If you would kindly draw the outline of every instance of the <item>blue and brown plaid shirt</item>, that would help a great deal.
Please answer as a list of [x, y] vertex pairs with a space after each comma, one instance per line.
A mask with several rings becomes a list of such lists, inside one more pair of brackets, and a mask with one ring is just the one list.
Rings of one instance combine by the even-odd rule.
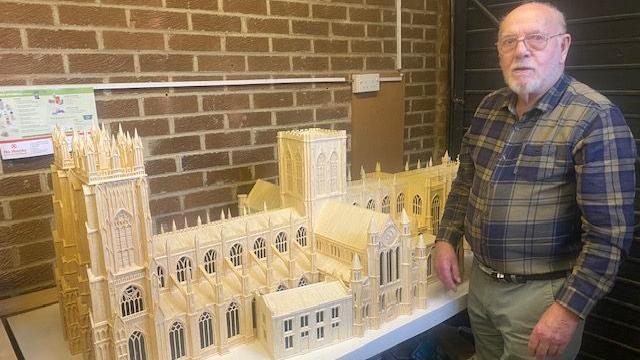
[[567, 270], [572, 272], [556, 300], [584, 319], [596, 302], [611, 289], [623, 253], [629, 250], [633, 232], [635, 181], [634, 164], [636, 153], [634, 139], [619, 109], [598, 92], [566, 75], [562, 75], [556, 83], [539, 101], [535, 107], [518, 119], [515, 108], [517, 96], [506, 87], [485, 97], [478, 107], [462, 143], [460, 154], [460, 166], [446, 205], [437, 239], [457, 245], [464, 234], [469, 242], [477, 260], [499, 272], [514, 274], [538, 274]]

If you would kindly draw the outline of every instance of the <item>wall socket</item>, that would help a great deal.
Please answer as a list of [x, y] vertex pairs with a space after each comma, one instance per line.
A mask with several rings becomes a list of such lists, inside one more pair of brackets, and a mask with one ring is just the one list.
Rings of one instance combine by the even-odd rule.
[[380, 87], [380, 81], [379, 74], [354, 74], [352, 77], [352, 93], [359, 93], [379, 91]]

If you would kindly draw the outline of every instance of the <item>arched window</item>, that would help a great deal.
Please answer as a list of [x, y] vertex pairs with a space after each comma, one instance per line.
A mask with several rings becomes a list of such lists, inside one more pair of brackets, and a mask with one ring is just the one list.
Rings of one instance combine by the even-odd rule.
[[177, 266], [177, 270], [176, 274], [178, 282], [182, 282], [186, 281], [188, 275], [191, 280], [192, 276], [192, 264], [191, 259], [185, 256], [182, 256], [178, 261]]
[[385, 295], [384, 293], [380, 295], [380, 309], [383, 310], [385, 309]]
[[115, 216], [114, 222], [116, 247], [116, 259], [118, 266], [124, 268], [130, 266], [134, 263], [134, 251], [132, 231], [132, 225], [131, 216], [126, 211], [122, 210]]
[[413, 199], [413, 214], [415, 215], [419, 215], [421, 214], [422, 206], [421, 198], [420, 196], [416, 194]]
[[380, 255], [379, 264], [380, 272], [379, 277], [380, 275], [379, 282], [381, 286], [382, 284], [383, 286], [385, 277], [384, 274], [385, 265], [384, 252], [381, 252]]
[[324, 154], [320, 154], [317, 159], [316, 165], [317, 177], [317, 184], [316, 188], [319, 193], [326, 193], [327, 183], [326, 159]]
[[282, 232], [281, 232], [277, 234], [275, 244], [277, 249], [280, 253], [284, 253], [287, 252], [287, 238], [286, 233]]
[[390, 213], [390, 203], [389, 196], [384, 196], [383, 201], [382, 199], [381, 210], [382, 212], [388, 214]]
[[144, 337], [142, 333], [138, 331], [134, 331], [130, 337], [128, 341], [129, 359], [132, 360], [146, 360], [146, 355]]
[[396, 303], [400, 304], [401, 302], [402, 293], [402, 289], [401, 288], [397, 288], [399, 289], [396, 289]]
[[417, 287], [415, 284], [413, 287], [412, 294], [413, 292], [413, 297], [417, 297]]
[[144, 310], [143, 298], [142, 294], [140, 290], [137, 286], [131, 285], [124, 290], [121, 299], [121, 313], [123, 317], [134, 314], [140, 312]]
[[367, 203], [366, 208], [370, 210], [374, 210], [374, 212], [376, 208], [376, 204], [374, 199], [369, 199]]
[[308, 283], [307, 279], [303, 276], [302, 276], [298, 283], [298, 287], [300, 287], [308, 285]]
[[157, 266], [156, 272], [158, 279], [158, 285], [160, 288], [164, 288], [165, 286], [165, 274], [164, 270], [161, 266]]
[[338, 191], [338, 157], [336, 153], [337, 152], [333, 152], [330, 158], [330, 191], [334, 192]]
[[171, 327], [169, 333], [169, 340], [171, 355], [172, 360], [178, 359], [186, 355], [185, 341], [184, 332], [184, 327], [181, 322], [174, 322]]
[[296, 236], [296, 240], [300, 246], [305, 247], [307, 246], [307, 232], [305, 227], [300, 227], [297, 231]]
[[231, 247], [230, 252], [230, 259], [231, 263], [235, 266], [238, 266], [242, 265], [242, 254], [243, 250], [241, 245], [237, 243]]
[[213, 344], [214, 340], [213, 333], [213, 326], [212, 315], [208, 312], [204, 312], [201, 316], [199, 320], [199, 324], [200, 344], [202, 349], [206, 348]]
[[287, 288], [285, 284], [281, 283], [282, 284], [279, 284], [276, 290], [276, 292], [287, 290]]
[[285, 166], [286, 172], [286, 185], [287, 189], [291, 192], [293, 192], [295, 187], [293, 174], [294, 174], [293, 162], [293, 158], [290, 151], [286, 150], [286, 158], [284, 166]]
[[207, 272], [207, 273], [211, 274], [215, 273], [216, 269], [215, 263], [217, 258], [217, 253], [212, 249], [211, 249], [206, 252], [204, 259], [204, 267]]
[[393, 250], [389, 250], [386, 254], [387, 262], [387, 282], [393, 281], [394, 279], [392, 271], [393, 267], [392, 268]]
[[400, 261], [399, 252], [399, 248], [396, 248], [395, 253], [395, 264], [396, 270], [395, 268], [396, 274], [395, 280], [399, 279], [399, 269]]
[[303, 169], [302, 160], [301, 156], [299, 152], [296, 152], [295, 161], [296, 183], [296, 190], [298, 194], [302, 194], [303, 180]]
[[262, 259], [266, 258], [266, 242], [264, 238], [260, 237], [255, 240], [253, 247], [254, 251], [254, 253], [258, 259]]
[[239, 334], [240, 330], [239, 313], [238, 307], [236, 303], [232, 302], [229, 306], [226, 313], [227, 331], [227, 338], [231, 338]]
[[427, 276], [431, 276], [432, 274], [432, 261], [431, 254], [429, 254], [427, 258]]
[[431, 222], [432, 230], [433, 235], [437, 235], [440, 219], [440, 202], [439, 195], [435, 195], [432, 201], [431, 208], [431, 214], [432, 218]]
[[404, 202], [405, 202], [404, 194], [402, 193], [401, 193], [397, 196], [396, 205], [396, 212], [399, 214], [401, 214], [403, 209], [405, 206]]

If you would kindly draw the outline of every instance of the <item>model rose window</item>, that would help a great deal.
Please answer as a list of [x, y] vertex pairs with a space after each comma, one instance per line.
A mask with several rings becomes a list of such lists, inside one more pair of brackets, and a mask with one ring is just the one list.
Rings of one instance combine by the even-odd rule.
[[387, 214], [390, 213], [390, 203], [389, 196], [384, 196], [384, 197], [382, 201], [381, 210], [382, 212]]
[[212, 319], [213, 319], [211, 314], [207, 312], [202, 314], [199, 320], [199, 324], [200, 344], [203, 349], [212, 345], [214, 340], [213, 333]]
[[121, 301], [121, 312], [123, 317], [137, 313], [144, 310], [144, 307], [142, 295], [140, 290], [137, 286], [129, 285], [125, 290], [122, 296]]
[[397, 197], [396, 202], [396, 211], [398, 214], [402, 213], [402, 211], [404, 208], [404, 201], [405, 201], [403, 192], [402, 194], [401, 192]]
[[182, 256], [178, 261], [176, 268], [176, 275], [178, 282], [182, 282], [186, 281], [188, 275], [189, 279], [193, 278], [192, 277], [192, 264], [191, 259], [185, 256]]
[[254, 253], [258, 259], [262, 259], [266, 258], [266, 242], [264, 238], [260, 237], [255, 240], [254, 245]]
[[216, 269], [215, 264], [217, 257], [215, 250], [211, 249], [206, 252], [204, 259], [204, 267], [207, 272], [207, 273], [211, 274], [215, 273]]
[[416, 215], [420, 215], [422, 210], [422, 205], [421, 201], [422, 201], [420, 196], [419, 195], [415, 195], [413, 199], [413, 214]]
[[287, 238], [286, 233], [282, 232], [280, 232], [276, 237], [276, 246], [277, 250], [281, 253], [283, 253], [287, 252]]
[[185, 342], [184, 333], [184, 328], [181, 322], [174, 322], [170, 329], [169, 334], [169, 339], [171, 355], [172, 360], [178, 359], [184, 357], [186, 354]]
[[230, 252], [230, 259], [231, 263], [235, 266], [238, 266], [242, 265], [242, 254], [243, 250], [241, 245], [237, 243], [231, 247]]
[[138, 331], [134, 331], [130, 337], [128, 341], [129, 357], [130, 360], [146, 360], [146, 355], [145, 348], [144, 337], [142, 333]]

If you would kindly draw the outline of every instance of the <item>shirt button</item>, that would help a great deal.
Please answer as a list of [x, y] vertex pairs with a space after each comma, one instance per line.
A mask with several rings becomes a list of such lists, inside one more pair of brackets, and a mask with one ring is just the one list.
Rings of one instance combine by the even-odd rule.
[[502, 160], [506, 160], [506, 156], [504, 155], [502, 155], [501, 158]]

